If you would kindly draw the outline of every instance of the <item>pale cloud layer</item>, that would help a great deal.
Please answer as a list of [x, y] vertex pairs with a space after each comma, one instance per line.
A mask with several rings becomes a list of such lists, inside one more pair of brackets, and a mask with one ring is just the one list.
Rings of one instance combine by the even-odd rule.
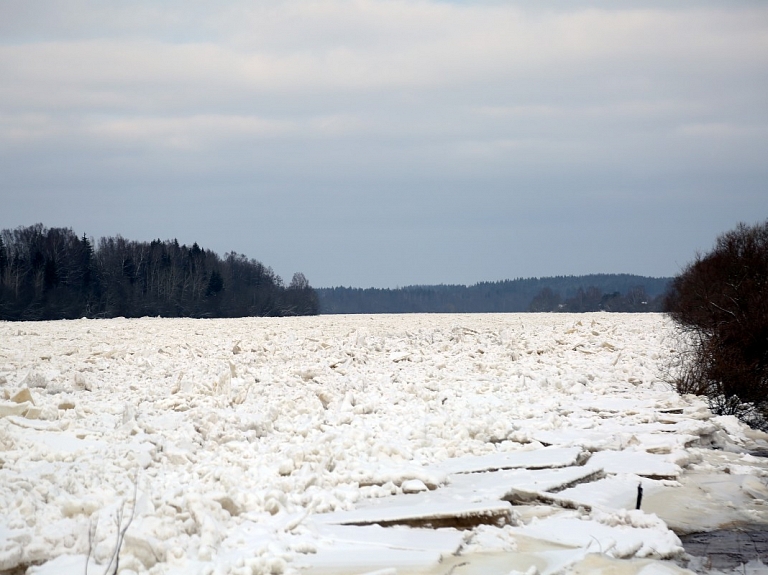
[[561, 3], [393, 1], [189, 2], [31, 2], [6, 0], [0, 9], [0, 228], [43, 222], [95, 236], [121, 234], [131, 239], [176, 238], [223, 252], [234, 250], [261, 260], [285, 277], [301, 269], [313, 285], [391, 286], [418, 283], [470, 283], [523, 276], [615, 272], [670, 275], [739, 221], [756, 222], [768, 217], [768, 7], [763, 2]]

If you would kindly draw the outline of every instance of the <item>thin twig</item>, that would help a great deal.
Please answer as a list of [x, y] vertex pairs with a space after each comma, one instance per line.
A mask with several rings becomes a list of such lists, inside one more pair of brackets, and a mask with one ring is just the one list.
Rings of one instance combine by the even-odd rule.
[[[134, 482], [134, 490], [131, 514], [128, 518], [124, 526], [122, 524], [125, 501], [116, 515], [116, 521], [118, 532], [116, 544], [113, 553], [104, 575], [117, 575], [119, 564], [119, 555], [124, 539], [126, 533], [135, 516], [138, 488], [138, 472]], [[114, 561], [114, 568], [111, 572], [109, 571]]]
[[88, 575], [88, 569], [91, 556], [93, 549], [93, 541], [97, 527], [98, 523], [98, 515], [95, 521], [91, 518], [89, 519], [88, 540], [88, 550], [86, 558], [85, 567], [85, 575]]

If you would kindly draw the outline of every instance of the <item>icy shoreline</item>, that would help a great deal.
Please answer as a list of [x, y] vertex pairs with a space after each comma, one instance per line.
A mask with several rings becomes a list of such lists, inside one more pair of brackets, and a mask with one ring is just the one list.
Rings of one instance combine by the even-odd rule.
[[[680, 532], [705, 516], [714, 526], [730, 522], [768, 523], [766, 463], [747, 454], [748, 449], [767, 448], [766, 440], [729, 418], [713, 418], [699, 399], [677, 396], [658, 376], [674, 343], [663, 315], [587, 314], [582, 315], [486, 314], [478, 315], [330, 316], [307, 318], [220, 320], [118, 319], [0, 325], [0, 572], [33, 565], [29, 574], [83, 573], [90, 525], [95, 525], [90, 573], [101, 573], [115, 544], [114, 514], [139, 484], [135, 518], [126, 536], [120, 563], [124, 573], [356, 573], [391, 568], [400, 573], [431, 572], [444, 558], [515, 551], [523, 573], [532, 566], [542, 573], [604, 561], [620, 561], [630, 573], [653, 566], [676, 573], [681, 569], [665, 560], [684, 556], [671, 524]], [[646, 489], [642, 511], [633, 511], [638, 482]], [[440, 510], [443, 529], [423, 529], [436, 522]]]

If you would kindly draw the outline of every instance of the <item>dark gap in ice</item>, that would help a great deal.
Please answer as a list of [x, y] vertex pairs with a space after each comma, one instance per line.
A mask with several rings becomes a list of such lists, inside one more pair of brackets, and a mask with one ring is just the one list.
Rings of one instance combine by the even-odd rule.
[[514, 524], [512, 516], [508, 510], [503, 512], [491, 512], [484, 514], [474, 514], [463, 516], [452, 516], [424, 518], [406, 518], [388, 521], [362, 522], [353, 522], [345, 523], [345, 525], [354, 525], [358, 526], [373, 525], [378, 525], [382, 527], [405, 526], [413, 528], [425, 528], [434, 529], [453, 528], [459, 530], [471, 530], [481, 525], [489, 525], [497, 527], [501, 527]]
[[668, 480], [675, 481], [679, 480], [679, 475], [662, 475], [648, 474], [636, 473], [640, 476], [648, 479], [660, 481], [664, 480]]
[[513, 489], [501, 499], [515, 505], [530, 505], [539, 504], [577, 510], [582, 509], [587, 512], [591, 512], [591, 506], [584, 504], [578, 504], [572, 501], [551, 496], [544, 493]]
[[753, 560], [758, 559], [768, 563], [768, 528], [763, 525], [748, 525], [729, 529], [720, 529], [708, 532], [703, 532], [686, 535], [679, 537], [687, 553], [693, 556], [703, 558], [705, 566], [715, 569], [732, 569]]
[[547, 490], [548, 493], [557, 493], [584, 483], [590, 483], [602, 479], [606, 476], [602, 469], [597, 469], [594, 473], [568, 483], [560, 485], [560, 486]]

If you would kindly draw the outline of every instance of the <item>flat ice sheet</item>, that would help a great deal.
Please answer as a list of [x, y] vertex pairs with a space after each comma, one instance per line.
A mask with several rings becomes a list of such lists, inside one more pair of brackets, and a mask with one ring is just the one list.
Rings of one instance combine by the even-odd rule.
[[567, 448], [550, 447], [538, 449], [501, 453], [496, 453], [483, 456], [471, 456], [447, 460], [434, 467], [435, 470], [446, 473], [471, 473], [509, 469], [538, 469], [564, 467], [576, 464], [581, 452], [580, 448], [572, 447]]
[[669, 457], [662, 454], [649, 453], [642, 450], [631, 449], [622, 451], [607, 450], [596, 453], [590, 458], [590, 464], [601, 468], [608, 474], [633, 474], [646, 477], [667, 478], [677, 478], [682, 471], [680, 466], [669, 460]]

